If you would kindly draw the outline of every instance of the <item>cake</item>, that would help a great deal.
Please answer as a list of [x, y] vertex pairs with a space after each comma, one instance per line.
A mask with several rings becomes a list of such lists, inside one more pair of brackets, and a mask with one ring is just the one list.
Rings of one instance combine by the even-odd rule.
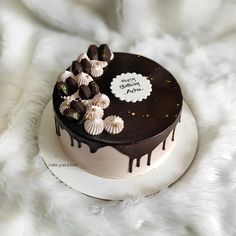
[[76, 59], [59, 75], [53, 91], [53, 105], [55, 120], [55, 127], [59, 142], [67, 157], [82, 170], [94, 175], [106, 178], [127, 178], [145, 174], [158, 166], [172, 150], [177, 136], [176, 128], [181, 118], [182, 103], [183, 99], [180, 87], [173, 75], [158, 63], [143, 56], [120, 52], [112, 52], [105, 43], [98, 47], [94, 45], [89, 46], [87, 53], [83, 53]]

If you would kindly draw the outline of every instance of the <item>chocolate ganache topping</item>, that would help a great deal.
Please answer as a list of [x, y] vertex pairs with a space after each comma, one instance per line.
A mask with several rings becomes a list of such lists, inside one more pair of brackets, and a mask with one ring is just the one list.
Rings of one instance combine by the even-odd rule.
[[[74, 146], [74, 140], [78, 141], [78, 148], [83, 142], [89, 146], [92, 153], [96, 152], [100, 148], [107, 146], [111, 146], [129, 157], [129, 163], [128, 170], [132, 173], [133, 161], [137, 159], [136, 165], [139, 166], [140, 158], [145, 155], [148, 155], [147, 165], [151, 165], [151, 158], [152, 152], [158, 145], [162, 143], [162, 149], [165, 150], [165, 143], [168, 136], [172, 131], [172, 141], [174, 141], [175, 128], [180, 120], [183, 99], [180, 87], [173, 75], [159, 64], [149, 59], [139, 55], [118, 52], [112, 53], [107, 46], [101, 45], [98, 49], [95, 45], [91, 45], [88, 50], [87, 54], [90, 60], [99, 60], [107, 62], [107, 66], [102, 68], [103, 72], [101, 76], [95, 77], [90, 74], [93, 79], [86, 88], [78, 89], [84, 98], [89, 99], [93, 97], [97, 94], [104, 94], [110, 99], [109, 105], [104, 111], [104, 117], [115, 116], [122, 118], [124, 126], [122, 131], [114, 135], [110, 134], [106, 132], [102, 132], [98, 135], [91, 135], [86, 132], [84, 126], [85, 120], [81, 118], [85, 112], [85, 108], [81, 103], [81, 99], [76, 98], [66, 110], [68, 117], [60, 112], [60, 106], [64, 100], [63, 96], [65, 91], [70, 96], [74, 94], [76, 85], [71, 77], [75, 77], [84, 70], [82, 66], [74, 61], [67, 70], [73, 74], [70, 78], [68, 82], [63, 83], [59, 80], [55, 86], [53, 92], [53, 102], [55, 118], [56, 132], [60, 136], [60, 128], [66, 130], [71, 138], [71, 145]], [[127, 73], [134, 73], [139, 74], [145, 77], [150, 81], [151, 87], [151, 93], [145, 99], [135, 102], [122, 101], [111, 92], [111, 83], [116, 76]], [[81, 115], [77, 116], [75, 120], [73, 116], [75, 109], [79, 110]], [[91, 71], [91, 67], [84, 63], [87, 72]]]

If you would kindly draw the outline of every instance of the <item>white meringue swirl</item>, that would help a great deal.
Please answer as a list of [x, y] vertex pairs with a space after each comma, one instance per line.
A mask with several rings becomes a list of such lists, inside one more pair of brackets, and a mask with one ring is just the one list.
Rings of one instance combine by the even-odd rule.
[[110, 100], [108, 96], [104, 94], [100, 93], [99, 93], [93, 97], [92, 100], [93, 104], [102, 108], [102, 109], [106, 109], [110, 104]]
[[74, 80], [75, 77], [73, 73], [69, 71], [68, 72], [67, 70], [59, 74], [58, 78], [58, 82], [66, 82], [66, 79], [70, 77], [72, 77]]
[[103, 68], [99, 66], [91, 66], [91, 69], [90, 74], [94, 77], [100, 77], [103, 73]]
[[118, 116], [109, 116], [105, 118], [104, 123], [104, 127], [105, 131], [111, 134], [115, 134], [114, 135], [119, 133], [123, 130], [124, 126], [124, 122], [123, 119]]
[[80, 101], [85, 105], [87, 111], [90, 109], [93, 104], [92, 99], [84, 100], [86, 99]]
[[102, 118], [104, 114], [104, 112], [102, 108], [94, 105], [91, 105], [93, 106], [89, 107], [84, 116], [85, 121], [86, 120], [93, 119]]
[[72, 103], [72, 101], [77, 99], [78, 97], [79, 99], [79, 94], [77, 90], [75, 93], [69, 96], [65, 96], [62, 98], [70, 103], [71, 101]]
[[87, 55], [86, 53], [83, 53], [79, 55], [77, 60], [78, 60], [80, 63], [82, 59], [85, 59], [89, 61], [90, 63], [90, 60]]
[[65, 109], [70, 108], [70, 103], [78, 98], [79, 98], [79, 94], [77, 90], [75, 93], [70, 96], [64, 96], [63, 98], [64, 100], [60, 105], [59, 109], [61, 114], [63, 114], [65, 110]]
[[93, 60], [90, 61], [91, 67], [99, 67], [104, 68], [109, 64], [105, 61]]
[[66, 100], [64, 100], [60, 105], [59, 110], [62, 115], [66, 109], [70, 107], [70, 102]]
[[84, 85], [88, 86], [88, 84], [92, 81], [93, 81], [92, 77], [86, 73], [82, 72], [78, 74], [75, 78], [75, 79], [77, 82], [79, 86]]
[[104, 123], [102, 119], [100, 118], [96, 118], [94, 119], [90, 119], [85, 121], [84, 126], [85, 131], [89, 134], [92, 135], [98, 135], [102, 133], [104, 129]]

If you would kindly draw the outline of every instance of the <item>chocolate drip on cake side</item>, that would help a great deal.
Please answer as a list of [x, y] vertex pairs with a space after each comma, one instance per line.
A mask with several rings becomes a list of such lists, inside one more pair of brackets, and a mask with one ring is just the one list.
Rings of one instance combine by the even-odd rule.
[[130, 173], [133, 171], [133, 163], [135, 159], [136, 161], [136, 167], [140, 167], [140, 162], [143, 157], [147, 155], [147, 161], [146, 165], [150, 166], [151, 164], [152, 153], [154, 149], [158, 147], [162, 142], [162, 150], [165, 151], [166, 145], [166, 140], [169, 135], [171, 135], [171, 139], [172, 143], [174, 140], [175, 130], [179, 119], [176, 119], [176, 121], [165, 135], [164, 141], [160, 141], [160, 137], [154, 137], [151, 139], [142, 143], [139, 143], [130, 145], [118, 146], [119, 147], [113, 146], [113, 147], [122, 153], [128, 156], [129, 158], [129, 164], [128, 169]]
[[[135, 159], [136, 161], [136, 167], [140, 167], [140, 162], [142, 157], [146, 155], [147, 155], [147, 161], [146, 165], [150, 166], [151, 165], [151, 161], [152, 153], [155, 148], [162, 143], [162, 149], [164, 152], [166, 145], [166, 140], [167, 138], [170, 134], [172, 131], [171, 137], [171, 141], [174, 141], [175, 130], [177, 125], [179, 121], [179, 117], [178, 117], [175, 122], [172, 126], [167, 129], [170, 130], [166, 132], [165, 135], [164, 141], [160, 141], [160, 137], [154, 137], [151, 139], [145, 142], [141, 143], [136, 143], [138, 144], [133, 143], [129, 145], [113, 145], [112, 147], [114, 148], [125, 155], [129, 156], [129, 163], [127, 168], [130, 173], [132, 173], [133, 169], [133, 163]], [[76, 140], [78, 144], [78, 148], [81, 148], [81, 143], [84, 143], [89, 146], [91, 154], [92, 153], [94, 153], [100, 148], [107, 146], [108, 145], [103, 144], [99, 144], [93, 141], [90, 141], [81, 137], [78, 138], [76, 135], [74, 135], [67, 131], [70, 137], [70, 143], [73, 148], [74, 144], [74, 139]], [[59, 137], [60, 135], [60, 127], [63, 129], [67, 130], [65, 126], [60, 122], [56, 116], [55, 117], [55, 122], [56, 132]]]
[[56, 134], [59, 136], [61, 136], [60, 129], [60, 127], [58, 123], [57, 122], [56, 118], [54, 116], [55, 124]]
[[64, 124], [65, 123], [61, 122], [59, 118], [58, 118], [55, 113], [55, 124], [56, 134], [59, 136], [61, 136], [60, 131], [60, 129], [64, 129], [68, 134], [70, 138], [70, 144], [73, 148], [74, 146], [74, 140], [78, 141], [77, 142], [77, 147], [80, 148], [81, 148], [82, 143], [83, 143], [89, 146], [90, 150], [91, 153], [95, 153], [99, 148], [106, 146], [107, 145], [101, 145], [95, 142], [91, 141], [88, 140], [82, 137], [78, 137], [77, 135], [72, 132], [70, 132]]
[[174, 141], [175, 133], [175, 127], [172, 132], [172, 136], [171, 140]]
[[147, 165], [150, 166], [151, 164], [151, 153], [148, 153]]
[[162, 150], [165, 150], [166, 143], [166, 139], [165, 139], [162, 144]]

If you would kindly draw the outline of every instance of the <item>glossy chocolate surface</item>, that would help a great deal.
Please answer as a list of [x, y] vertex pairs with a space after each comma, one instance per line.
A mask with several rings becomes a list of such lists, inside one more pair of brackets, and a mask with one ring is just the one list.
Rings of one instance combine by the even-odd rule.
[[[53, 92], [53, 101], [57, 132], [59, 136], [59, 127], [67, 130], [72, 139], [76, 139], [78, 143], [83, 142], [89, 145], [91, 152], [95, 152], [98, 148], [106, 146], [112, 146], [129, 157], [130, 159], [129, 171], [132, 171], [133, 160], [137, 159], [137, 166], [142, 156], [148, 153], [148, 165], [151, 165], [151, 152], [162, 142], [164, 150], [165, 141], [168, 135], [172, 132], [174, 138], [174, 131], [177, 124], [180, 119], [180, 115], [182, 107], [182, 95], [181, 90], [177, 82], [170, 72], [169, 72], [156, 62], [142, 56], [126, 53], [114, 53], [114, 58], [104, 70], [104, 74], [98, 78], [93, 78], [100, 88], [100, 92], [106, 94], [110, 99], [110, 106], [104, 110], [104, 117], [111, 115], [119, 115], [124, 121], [124, 128], [122, 132], [116, 135], [112, 135], [105, 132], [96, 136], [92, 136], [86, 133], [83, 126], [83, 121], [77, 122], [70, 121], [60, 114], [59, 110], [59, 106], [62, 101], [57, 91], [56, 85]], [[121, 101], [112, 94], [110, 88], [110, 84], [113, 78], [123, 73], [127, 72], [141, 74], [149, 79], [152, 86], [152, 92], [148, 98], [136, 103]]]

